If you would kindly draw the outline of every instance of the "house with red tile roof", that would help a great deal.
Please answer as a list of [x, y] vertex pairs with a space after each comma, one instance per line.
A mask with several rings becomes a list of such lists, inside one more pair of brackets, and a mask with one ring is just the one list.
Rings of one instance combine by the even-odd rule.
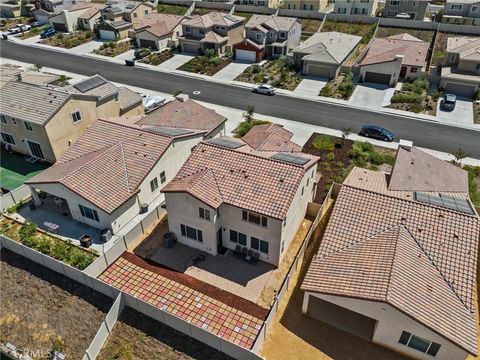
[[101, 20], [101, 11], [106, 5], [90, 2], [78, 2], [68, 9], [64, 9], [59, 13], [49, 18], [49, 22], [54, 29], [64, 32], [71, 32], [80, 29], [89, 30], [93, 31], [98, 22]]
[[246, 134], [241, 138], [244, 142], [255, 150], [268, 151], [301, 152], [302, 148], [301, 146], [291, 141], [294, 134], [277, 124], [261, 124], [255, 126]]
[[145, 128], [132, 124], [123, 124], [113, 120], [99, 119], [87, 128], [85, 132], [53, 166], [25, 182], [30, 188], [36, 206], [41, 207], [43, 202], [37, 191], [42, 191], [49, 196], [62, 199], [67, 214], [75, 220], [99, 229], [110, 229], [114, 235], [151, 203], [160, 204], [163, 200], [163, 195], [160, 191], [175, 175], [196, 145], [203, 137], [202, 133], [191, 131], [182, 131], [172, 132], [164, 128]]
[[311, 263], [301, 286], [304, 292], [303, 313], [412, 358], [423, 359], [464, 359], [470, 355], [477, 355], [476, 280], [477, 259], [480, 236], [480, 219], [468, 197], [468, 177], [466, 171], [433, 157], [414, 147], [407, 146], [399, 148], [392, 174], [354, 168], [338, 189], [332, 212], [318, 250]]
[[158, 13], [151, 13], [142, 20], [142, 22], [134, 27], [133, 35], [138, 47], [146, 48], [150, 48], [154, 50], [161, 50], [165, 48], [170, 44], [174, 44], [177, 39], [182, 33], [182, 29], [181, 22], [186, 18], [183, 16]]
[[225, 252], [229, 249], [239, 251], [250, 257], [257, 256], [261, 260], [278, 266], [304, 218], [308, 203], [313, 199], [315, 192], [315, 179], [318, 157], [299, 152], [265, 151], [256, 150], [241, 140], [228, 137], [217, 137], [199, 144], [174, 178], [162, 191], [165, 195], [170, 231], [174, 233], [180, 243], [196, 248], [214, 255]]
[[359, 77], [360, 81], [367, 82], [371, 82], [387, 84], [391, 86], [395, 86], [399, 79], [404, 80], [412, 80], [418, 77], [425, 68], [428, 54], [429, 44], [406, 33], [402, 33], [384, 38], [374, 38], [364, 56], [357, 62], [356, 66], [360, 68]]

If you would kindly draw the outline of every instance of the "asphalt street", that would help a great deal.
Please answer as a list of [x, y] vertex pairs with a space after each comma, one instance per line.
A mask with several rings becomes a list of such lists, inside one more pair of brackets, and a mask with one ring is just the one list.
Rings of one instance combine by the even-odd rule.
[[2, 57], [35, 64], [84, 75], [100, 74], [109, 80], [130, 85], [167, 93], [182, 91], [194, 99], [233, 108], [245, 110], [248, 105], [254, 105], [256, 112], [263, 114], [315, 125], [338, 129], [351, 127], [356, 133], [363, 124], [377, 124], [394, 132], [397, 138], [412, 140], [415, 145], [445, 152], [451, 152], [460, 148], [472, 157], [480, 158], [480, 130], [467, 129], [426, 121], [420, 121], [407, 116], [379, 113], [338, 104], [315, 101], [278, 94], [272, 97], [254, 94], [249, 89], [171, 73], [165, 73], [137, 67], [129, 67], [100, 59], [75, 55], [63, 52], [28, 46], [8, 41], [0, 41], [0, 53]]

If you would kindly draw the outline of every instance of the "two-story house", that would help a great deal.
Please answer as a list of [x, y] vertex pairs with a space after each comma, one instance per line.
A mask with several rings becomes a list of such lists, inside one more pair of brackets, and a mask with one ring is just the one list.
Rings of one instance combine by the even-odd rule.
[[236, 2], [240, 5], [244, 5], [259, 6], [273, 8], [278, 8], [279, 6], [282, 2], [282, 0], [239, 0]]
[[257, 256], [261, 260], [278, 266], [304, 218], [308, 203], [312, 200], [315, 193], [315, 182], [318, 157], [302, 153], [259, 151], [252, 148], [241, 140], [227, 137], [221, 137], [205, 141], [197, 145], [188, 159], [172, 181], [163, 188], [168, 216], [169, 229], [174, 233], [180, 243], [196, 248], [216, 256], [226, 248]]
[[236, 59], [247, 61], [259, 61], [264, 58], [276, 58], [287, 54], [299, 45], [301, 34], [301, 24], [297, 18], [287, 17], [282, 17], [275, 15], [261, 15], [255, 14], [249, 20], [245, 26], [246, 39], [238, 43], [234, 46]]
[[93, 31], [98, 23], [101, 19], [101, 9], [105, 6], [101, 4], [89, 2], [78, 2], [69, 9], [67, 10], [63, 10], [58, 14], [50, 17], [49, 22], [52, 27], [58, 31], [67, 32], [71, 32], [80, 29], [89, 30]]
[[245, 18], [220, 12], [212, 12], [201, 16], [197, 15], [189, 16], [186, 20], [182, 22], [182, 33], [179, 37], [179, 43], [183, 52], [197, 53], [204, 53], [207, 51], [213, 51], [218, 54], [222, 54], [227, 51], [231, 51], [233, 44], [237, 43], [243, 38], [243, 27]]
[[467, 97], [471, 98], [474, 93], [480, 88], [480, 38], [468, 37], [449, 37], [447, 40], [447, 45], [444, 65], [442, 67], [440, 86], [445, 89], [445, 92]]
[[358, 15], [375, 16], [377, 11], [379, 0], [334, 0], [334, 13], [339, 14], [354, 15]]
[[28, 155], [34, 158], [53, 163], [58, 160], [85, 131], [93, 123], [100, 117], [107, 117], [125, 115], [138, 115], [143, 114], [142, 97], [127, 88], [119, 88], [97, 75], [93, 77], [66, 88], [56, 88], [25, 83], [18, 81], [7, 81], [2, 86], [2, 94], [0, 98], [1, 144], [9, 150]]
[[101, 10], [102, 21], [98, 26], [100, 38], [107, 40], [115, 40], [127, 38], [132, 27], [139, 25], [143, 20], [153, 12], [154, 7], [150, 2], [130, 1], [121, 1], [109, 2], [107, 6]]
[[444, 13], [442, 17], [442, 22], [449, 23], [471, 25], [480, 25], [480, 0], [446, 0], [444, 8]]
[[386, 0], [385, 5], [382, 16], [385, 17], [394, 18], [400, 14], [408, 14], [412, 20], [416, 20], [423, 21], [425, 17], [429, 1], [427, 0]]
[[324, 12], [328, 12], [330, 7], [331, 1], [327, 0], [282, 0], [282, 8], [293, 10], [304, 10]]
[[145, 18], [141, 23], [134, 27], [133, 37], [136, 42], [138, 47], [149, 48], [156, 50], [160, 50], [166, 47], [170, 44], [175, 44], [178, 38], [182, 33], [182, 29], [181, 22], [186, 18], [183, 16], [158, 13], [152, 13]]

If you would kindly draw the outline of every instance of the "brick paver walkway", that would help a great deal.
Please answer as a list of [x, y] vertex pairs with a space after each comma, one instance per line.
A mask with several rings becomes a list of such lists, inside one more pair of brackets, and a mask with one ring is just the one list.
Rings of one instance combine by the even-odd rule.
[[137, 261], [133, 262], [132, 254], [124, 254], [100, 275], [99, 279], [134, 296], [183, 319], [201, 328], [247, 349], [251, 349], [264, 320], [247, 313], [183, 284], [165, 277], [146, 266], [140, 266]]

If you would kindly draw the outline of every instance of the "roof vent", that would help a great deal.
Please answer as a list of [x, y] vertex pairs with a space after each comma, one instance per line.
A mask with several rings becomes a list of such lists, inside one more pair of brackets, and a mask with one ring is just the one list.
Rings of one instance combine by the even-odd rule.
[[408, 151], [412, 151], [411, 150], [413, 146], [413, 142], [408, 140], [401, 139], [399, 143], [399, 147], [400, 147]]
[[178, 94], [176, 97], [176, 99], [182, 102], [185, 102], [190, 99], [189, 98], [188, 94]]

